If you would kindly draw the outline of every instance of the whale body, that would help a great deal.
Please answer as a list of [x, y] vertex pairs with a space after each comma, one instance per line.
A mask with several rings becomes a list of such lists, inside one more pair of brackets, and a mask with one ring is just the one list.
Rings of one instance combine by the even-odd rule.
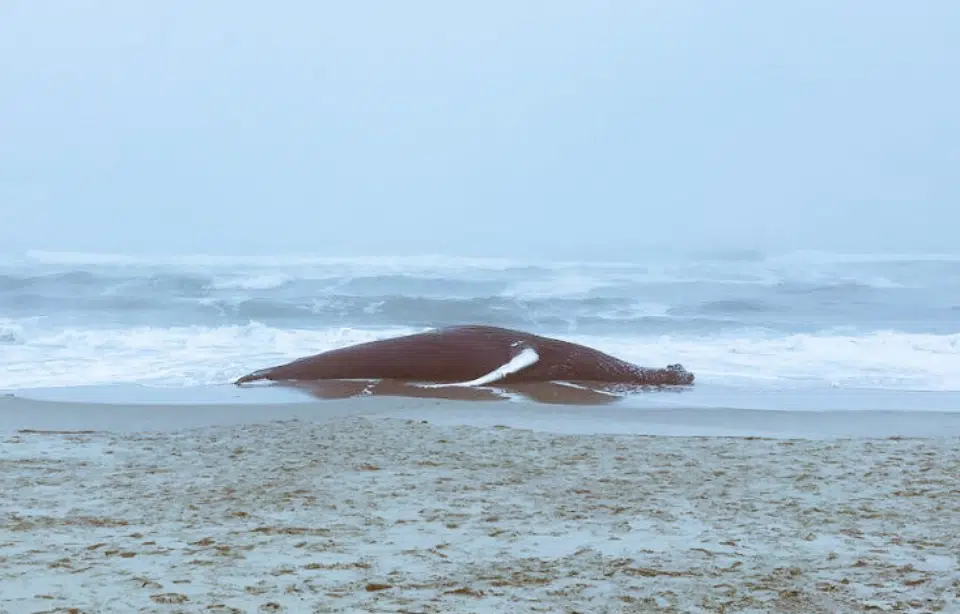
[[479, 387], [494, 384], [516, 384], [534, 382], [597, 382], [630, 384], [642, 386], [688, 386], [694, 382], [695, 376], [678, 363], [659, 368], [641, 367], [587, 346], [506, 328], [476, 325], [441, 328], [414, 334], [362, 343], [328, 351], [284, 364], [255, 371], [237, 379], [234, 384], [241, 385], [261, 380], [297, 382], [364, 379], [393, 380], [418, 383], [421, 387]]

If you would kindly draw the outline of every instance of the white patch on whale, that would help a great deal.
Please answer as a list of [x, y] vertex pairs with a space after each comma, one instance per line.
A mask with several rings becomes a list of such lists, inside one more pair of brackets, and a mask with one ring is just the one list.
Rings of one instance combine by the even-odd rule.
[[420, 386], [426, 388], [438, 388], [458, 386], [468, 387], [479, 386], [500, 380], [513, 373], [515, 373], [536, 363], [540, 358], [538, 353], [532, 348], [526, 348], [519, 353], [508, 362], [491, 372], [471, 381], [446, 384], [421, 384]]

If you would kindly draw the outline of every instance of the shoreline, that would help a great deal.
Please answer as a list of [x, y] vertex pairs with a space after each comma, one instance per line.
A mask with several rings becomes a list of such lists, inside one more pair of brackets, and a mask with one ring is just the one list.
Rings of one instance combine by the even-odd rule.
[[[960, 587], [956, 474], [960, 474], [960, 440], [951, 437], [823, 440], [546, 432], [515, 427], [467, 426], [370, 413], [197, 427], [171, 422], [159, 430], [73, 433], [23, 432], [0, 435], [0, 486], [7, 495], [0, 504], [0, 612], [285, 612], [319, 611], [500, 612], [568, 611], [761, 612], [949, 611]], [[59, 404], [61, 411], [77, 411], [76, 404]], [[32, 406], [39, 416], [53, 407]], [[0, 407], [10, 414], [9, 398]]]
[[647, 409], [625, 406], [572, 406], [525, 403], [379, 397], [364, 397], [339, 400], [268, 403], [109, 403], [39, 400], [0, 395], [0, 434], [25, 429], [57, 431], [86, 430], [121, 433], [162, 432], [202, 427], [262, 424], [292, 419], [321, 423], [351, 417], [388, 417], [421, 420], [440, 425], [486, 427], [502, 426], [558, 434], [610, 434], [667, 436], [687, 436], [762, 437], [796, 439], [919, 437], [923, 438], [960, 437], [960, 412], [839, 410], [810, 411], [680, 407]]
[[[573, 388], [538, 384], [516, 390], [489, 388], [437, 391], [430, 395], [442, 400], [495, 400], [513, 403], [531, 403], [561, 405], [610, 405], [622, 408], [645, 409], [742, 409], [773, 411], [875, 411], [960, 412], [960, 390], [933, 390], [857, 387], [837, 387], [812, 384], [798, 384], [771, 386], [749, 386], [711, 381], [705, 378], [693, 386], [627, 394], [607, 404], [607, 399], [579, 394]], [[11, 394], [26, 399], [95, 403], [150, 404], [257, 404], [300, 403], [321, 400], [341, 400], [350, 396], [319, 398], [308, 389], [281, 385], [253, 385], [238, 387], [229, 382], [176, 386], [161, 386], [124, 382], [31, 388], [0, 389], [0, 397]], [[389, 393], [375, 395], [386, 398], [426, 398], [422, 389], [417, 395], [405, 397]]]

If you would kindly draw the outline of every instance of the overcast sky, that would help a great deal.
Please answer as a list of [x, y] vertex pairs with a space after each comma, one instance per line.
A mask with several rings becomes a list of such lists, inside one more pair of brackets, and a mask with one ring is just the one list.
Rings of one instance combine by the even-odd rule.
[[0, 1], [0, 250], [242, 254], [304, 252], [332, 255], [445, 253], [471, 255], [617, 255], [670, 246], [683, 249], [752, 248], [911, 251], [958, 251], [960, 242], [960, 3], [955, 0], [658, 1], [629, 0], [335, 1], [122, 1], [48, 2]]

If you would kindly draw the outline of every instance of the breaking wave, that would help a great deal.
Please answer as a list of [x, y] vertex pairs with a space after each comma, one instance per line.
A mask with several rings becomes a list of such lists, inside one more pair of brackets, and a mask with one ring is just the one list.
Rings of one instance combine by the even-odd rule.
[[[254, 322], [243, 325], [159, 327], [147, 326], [95, 329], [72, 327], [52, 330], [37, 323], [0, 320], [0, 389], [121, 383], [173, 386], [222, 384], [256, 368], [355, 343], [420, 331], [426, 327], [336, 327], [315, 329], [279, 328]], [[749, 380], [759, 383], [820, 381], [834, 386], [859, 386], [896, 389], [960, 390], [960, 335], [905, 334], [892, 331], [880, 331], [864, 335], [820, 334], [795, 334], [783, 336], [684, 335], [680, 334], [642, 336], [562, 334], [556, 336], [586, 344], [647, 366], [681, 362], [697, 374], [699, 382]]]
[[682, 362], [703, 380], [738, 378], [753, 382], [817, 381], [826, 384], [958, 390], [960, 255], [856, 255], [809, 253], [770, 255], [745, 251], [702, 255], [685, 259], [648, 259], [638, 263], [524, 261], [427, 256], [414, 258], [326, 258], [311, 256], [231, 258], [207, 256], [152, 258], [107, 254], [33, 252], [0, 261], [0, 388], [122, 381], [176, 385], [223, 382], [243, 370], [349, 343], [438, 326], [479, 323], [513, 327], [588, 343], [643, 364]]

